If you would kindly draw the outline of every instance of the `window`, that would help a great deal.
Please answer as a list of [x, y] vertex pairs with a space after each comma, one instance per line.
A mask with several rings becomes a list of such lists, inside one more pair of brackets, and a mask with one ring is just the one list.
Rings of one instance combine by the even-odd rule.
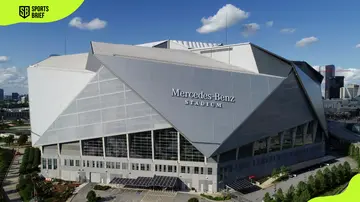
[[127, 170], [128, 168], [128, 163], [122, 163], [122, 168], [123, 170]]
[[111, 168], [114, 169], [115, 169], [115, 162], [111, 162]]
[[162, 172], [162, 165], [159, 165], [158, 169], [159, 167], [159, 172]]
[[181, 173], [185, 173], [185, 166], [181, 166]]
[[313, 127], [313, 121], [312, 121], [310, 122], [309, 122], [306, 133], [304, 135], [304, 142], [305, 146], [307, 144], [312, 144], [313, 142], [312, 133], [314, 125]]
[[52, 159], [48, 159], [48, 169], [52, 169]]
[[110, 162], [106, 162], [106, 168], [108, 168], [109, 170], [110, 166]]
[[150, 164], [146, 164], [146, 170], [149, 171], [150, 171]]
[[132, 170], [136, 170], [137, 164], [133, 163], [132, 164]]
[[82, 143], [82, 155], [87, 156], [103, 156], [103, 145], [102, 138], [97, 138], [95, 139], [85, 140], [81, 141]]
[[105, 137], [105, 143], [106, 147], [105, 148], [105, 152], [106, 156], [113, 157], [127, 157], [127, 146], [126, 135], [117, 135], [119, 136]]
[[265, 138], [254, 142], [254, 155], [258, 155], [262, 154], [267, 153], [267, 138]]
[[64, 166], [68, 166], [69, 165], [68, 160], [69, 159], [64, 159]]
[[178, 151], [177, 146], [178, 142], [177, 137], [177, 132], [176, 130], [172, 128], [173, 129], [168, 129], [158, 130], [154, 131], [154, 157], [155, 159], [166, 160], [177, 160], [178, 156]]
[[200, 174], [204, 174], [204, 168], [202, 167], [200, 167]]
[[42, 158], [42, 168], [45, 169], [46, 169], [47, 165], [46, 167], [46, 159], [44, 158]]
[[90, 167], [90, 163], [88, 159], [87, 162], [87, 167]]
[[152, 157], [152, 149], [151, 132], [149, 131], [147, 132], [137, 133], [133, 134], [129, 134], [129, 142], [130, 158], [134, 158], [151, 159]]
[[86, 167], [86, 162], [87, 161], [83, 160], [83, 167]]
[[289, 129], [283, 132], [283, 143], [282, 147], [283, 151], [285, 149], [292, 148], [292, 131], [293, 130]]
[[304, 128], [305, 125], [304, 124], [299, 126], [296, 129], [295, 143], [295, 147], [302, 146], [303, 146], [303, 142]]
[[74, 166], [74, 160], [70, 159], [70, 166]]
[[199, 174], [199, 167], [194, 167], [194, 174]]
[[177, 170], [177, 166], [174, 166], [174, 171], [176, 174]]
[[57, 159], [53, 159], [54, 169], [57, 169]]
[[279, 133], [275, 136], [270, 137], [270, 152], [272, 152], [279, 151], [281, 147], [281, 133]]
[[120, 169], [121, 165], [121, 163], [120, 162], [116, 162], [116, 169]]
[[208, 175], [212, 175], [212, 168], [208, 168]]
[[167, 173], [168, 172], [172, 172], [172, 165], [168, 165]]
[[140, 165], [140, 170], [144, 171], [145, 169], [145, 165], [143, 164]]
[[187, 167], [187, 173], [190, 173], [190, 167]]
[[181, 135], [180, 138], [180, 160], [183, 161], [204, 162], [204, 155], [199, 151], [187, 140]]
[[104, 161], [100, 161], [100, 168], [103, 168], [104, 167], [103, 162]]
[[99, 168], [100, 166], [100, 165], [99, 161], [96, 161], [96, 168]]
[[92, 163], [92, 167], [95, 168], [95, 161], [91, 161]]
[[80, 160], [76, 160], [75, 162], [75, 166], [79, 167], [80, 165]]
[[158, 170], [158, 165], [156, 163], [155, 168], [156, 173]]

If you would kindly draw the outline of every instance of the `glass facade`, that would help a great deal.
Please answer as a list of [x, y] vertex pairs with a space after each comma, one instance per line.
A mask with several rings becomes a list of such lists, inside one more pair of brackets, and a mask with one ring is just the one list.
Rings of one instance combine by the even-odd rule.
[[290, 129], [283, 132], [283, 143], [282, 147], [283, 151], [285, 149], [292, 148], [292, 130]]
[[111, 157], [127, 157], [127, 144], [126, 135], [119, 135], [117, 136], [105, 137], [105, 152], [106, 156]]
[[177, 160], [178, 156], [178, 149], [177, 147], [178, 143], [177, 136], [177, 131], [174, 129], [165, 129], [161, 130], [158, 130], [154, 131], [154, 157], [155, 159], [166, 160]]
[[136, 158], [147, 159], [151, 159], [152, 157], [152, 146], [151, 135], [151, 131], [148, 131], [146, 132], [137, 133], [133, 134], [129, 134], [129, 142], [130, 158]]
[[249, 144], [243, 146], [239, 148], [238, 153], [238, 159], [240, 159], [252, 156], [253, 147], [253, 143], [249, 143]]
[[259, 140], [254, 143], [254, 155], [258, 155], [262, 154], [267, 153], [267, 138], [266, 138]]
[[279, 151], [281, 147], [281, 133], [278, 133], [278, 135], [271, 137], [270, 138], [270, 152], [272, 152]]
[[304, 130], [304, 125], [301, 125], [297, 127], [292, 130], [296, 130], [295, 142], [294, 146], [296, 147], [301, 146], [303, 146], [303, 142]]
[[98, 138], [94, 139], [84, 140], [82, 142], [82, 155], [87, 156], [103, 156], [103, 147], [102, 138]]
[[180, 160], [183, 161], [204, 162], [204, 155], [199, 151], [186, 139], [181, 135], [180, 136]]

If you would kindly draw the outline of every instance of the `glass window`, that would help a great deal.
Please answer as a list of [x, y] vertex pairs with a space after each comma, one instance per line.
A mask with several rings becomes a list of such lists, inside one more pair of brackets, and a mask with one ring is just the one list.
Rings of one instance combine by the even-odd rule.
[[87, 161], [83, 160], [83, 167], [86, 167], [86, 162]]
[[76, 160], [75, 162], [75, 166], [79, 167], [80, 165], [80, 160]]
[[158, 166], [159, 165], [155, 164], [155, 171], [158, 171]]
[[194, 167], [194, 174], [199, 174], [199, 167]]
[[225, 152], [220, 155], [220, 163], [224, 162], [233, 161], [231, 160], [236, 160], [236, 149], [232, 149], [232, 150]]
[[120, 162], [116, 162], [116, 169], [120, 169], [121, 167], [121, 163]]
[[45, 164], [47, 163], [45, 158], [42, 158], [42, 168], [45, 169], [46, 169], [47, 165]]
[[267, 138], [265, 138], [254, 142], [254, 155], [258, 155], [262, 154], [267, 153]]
[[168, 165], [167, 172], [172, 172], [172, 165]]
[[91, 161], [92, 163], [92, 167], [95, 168], [95, 161]]
[[70, 159], [70, 166], [74, 166], [74, 160]]
[[119, 135], [117, 136], [105, 137], [105, 152], [106, 156], [113, 157], [127, 157], [127, 150], [126, 135]]
[[97, 138], [95, 139], [84, 140], [80, 142], [82, 142], [82, 154], [85, 156], [103, 156], [103, 147], [102, 138]]
[[282, 147], [283, 151], [285, 149], [292, 148], [292, 131], [291, 129], [287, 129], [289, 130], [284, 131], [283, 136], [283, 143]]
[[247, 157], [251, 157], [252, 155], [253, 147], [253, 143], [248, 143], [250, 144], [247, 144], [243, 146], [240, 147], [238, 151], [238, 159], [246, 158]]
[[115, 169], [115, 162], [111, 162], [111, 168], [114, 169]]
[[166, 165], [162, 165], [163, 171], [164, 172], [168, 171], [167, 170], [167, 166]]
[[162, 165], [159, 165], [158, 169], [159, 167], [159, 172], [162, 172]]
[[136, 164], [134, 163], [130, 164], [132, 165], [132, 170], [136, 170]]
[[106, 162], [106, 168], [108, 168], [109, 170], [110, 166], [110, 162]]
[[91, 161], [87, 160], [87, 167], [90, 167], [90, 162]]
[[100, 168], [104, 168], [104, 166], [103, 161], [100, 161], [99, 164], [100, 164]]
[[57, 169], [57, 159], [53, 159], [54, 169]]
[[312, 144], [313, 142], [312, 133], [313, 121], [309, 122], [308, 126], [307, 131], [304, 135], [304, 142], [305, 146], [307, 144]]
[[187, 140], [181, 135], [180, 136], [180, 160], [183, 161], [204, 162], [204, 155], [199, 151]]
[[145, 169], [145, 165], [143, 164], [140, 165], [140, 170], [144, 171]]
[[185, 170], [185, 166], [181, 166], [181, 173], [185, 173], [186, 169]]
[[190, 167], [188, 165], [187, 169], [187, 173], [190, 173]]
[[139, 165], [140, 164], [136, 163], [136, 170], [139, 170]]
[[146, 164], [146, 170], [149, 171], [150, 171], [150, 164]]
[[279, 151], [281, 147], [281, 133], [280, 133], [275, 136], [269, 137], [271, 138], [270, 141], [270, 152], [272, 152]]
[[174, 166], [174, 173], [178, 172], [177, 171], [177, 166]]
[[177, 143], [177, 131], [174, 129], [165, 129], [161, 130], [158, 130], [154, 131], [154, 157], [155, 159], [166, 160], [177, 160], [177, 150], [178, 152]]
[[212, 168], [208, 168], [208, 175], [212, 175]]
[[48, 169], [52, 169], [52, 159], [48, 159]]
[[152, 149], [151, 132], [149, 131], [145, 132], [132, 134], [129, 134], [129, 144], [130, 154], [130, 158], [134, 158], [151, 159], [152, 157]]
[[122, 163], [122, 168], [123, 170], [127, 170], [128, 168], [128, 163]]
[[295, 143], [295, 147], [302, 146], [303, 146], [304, 129], [305, 124], [304, 126], [304, 124], [299, 126], [298, 126], [296, 130]]
[[200, 174], [204, 174], [204, 168], [202, 167], [200, 167]]
[[320, 124], [318, 124], [315, 138], [315, 143], [323, 142], [322, 141], [322, 130]]
[[99, 161], [96, 161], [96, 168], [100, 168], [100, 164]]

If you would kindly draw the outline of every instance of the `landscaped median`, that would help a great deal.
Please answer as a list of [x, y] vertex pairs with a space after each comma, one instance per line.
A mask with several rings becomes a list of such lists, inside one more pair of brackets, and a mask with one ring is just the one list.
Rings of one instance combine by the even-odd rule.
[[231, 198], [231, 196], [226, 194], [222, 194], [214, 195], [201, 194], [199, 195], [210, 200], [219, 201], [223, 201], [230, 200]]

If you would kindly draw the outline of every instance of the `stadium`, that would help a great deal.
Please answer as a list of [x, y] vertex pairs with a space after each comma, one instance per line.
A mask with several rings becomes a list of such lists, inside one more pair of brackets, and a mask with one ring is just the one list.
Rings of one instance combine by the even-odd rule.
[[46, 177], [74, 181], [118, 184], [130, 187], [154, 188], [180, 190], [194, 189], [200, 192], [217, 192], [241, 179], [251, 176], [261, 177], [270, 174], [273, 169], [282, 166], [290, 166], [325, 156], [325, 139], [327, 131], [320, 86], [323, 77], [305, 62], [288, 60], [251, 43], [227, 45], [166, 40], [138, 45], [126, 45], [91, 42], [90, 53], [56, 56], [52, 56], [28, 68], [28, 75], [32, 144], [41, 148], [42, 154], [41, 174]]

